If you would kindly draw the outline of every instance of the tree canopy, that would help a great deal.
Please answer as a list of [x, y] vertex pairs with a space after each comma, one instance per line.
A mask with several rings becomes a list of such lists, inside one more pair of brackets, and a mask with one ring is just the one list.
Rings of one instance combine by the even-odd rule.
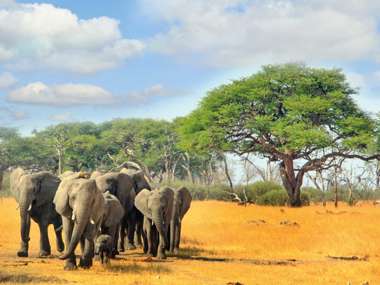
[[299, 64], [265, 65], [261, 71], [249, 77], [236, 80], [229, 84], [221, 86], [209, 92], [201, 102], [198, 108], [185, 119], [181, 128], [185, 143], [195, 149], [213, 149], [233, 152], [240, 155], [254, 153], [280, 163], [280, 170], [284, 186], [288, 192], [291, 205], [300, 206], [300, 190], [305, 172], [318, 169], [332, 167], [338, 158], [349, 158], [354, 157], [366, 159], [362, 154], [375, 146], [375, 125], [372, 119], [358, 107], [354, 100], [357, 90], [351, 88], [341, 70], [312, 68]]

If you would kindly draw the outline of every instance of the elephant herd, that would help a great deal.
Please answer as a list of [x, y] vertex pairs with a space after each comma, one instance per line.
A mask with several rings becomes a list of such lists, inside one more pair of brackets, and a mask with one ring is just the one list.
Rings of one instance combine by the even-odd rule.
[[48, 235], [48, 225], [53, 224], [56, 237], [57, 250], [62, 254], [59, 258], [65, 261], [65, 270], [77, 269], [75, 250], [80, 243], [81, 253], [78, 267], [91, 268], [95, 254], [99, 256], [101, 263], [105, 264], [122, 251], [142, 246], [145, 254], [162, 259], [166, 258], [166, 252], [178, 253], [181, 235], [181, 223], [184, 216], [189, 210], [192, 198], [190, 192], [184, 187], [177, 189], [166, 187], [153, 189], [142, 171], [138, 169], [128, 169], [124, 168], [117, 172], [102, 173], [66, 172], [59, 177], [47, 172], [29, 172], [17, 167], [10, 175], [10, 184], [11, 190], [18, 203], [20, 214], [21, 244], [17, 256], [22, 257], [27, 257], [29, 248], [29, 236], [31, 219], [38, 224], [40, 232], [40, 249], [39, 256], [43, 257], [51, 255], [51, 248]]

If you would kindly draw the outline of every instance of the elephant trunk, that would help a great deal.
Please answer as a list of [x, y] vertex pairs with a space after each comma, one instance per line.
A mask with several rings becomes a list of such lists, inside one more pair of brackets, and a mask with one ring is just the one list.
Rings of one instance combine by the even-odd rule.
[[73, 255], [78, 244], [84, 232], [86, 227], [90, 221], [90, 216], [87, 205], [80, 205], [76, 211], [74, 209], [73, 213], [74, 223], [73, 231], [71, 237], [70, 242], [64, 255], [61, 256], [60, 259], [66, 259]]
[[21, 193], [24, 195], [20, 195], [20, 202], [19, 200], [20, 210], [21, 230], [21, 238], [23, 242], [23, 243], [27, 243], [29, 241], [29, 237], [31, 220], [31, 214], [30, 214], [32, 206], [33, 198], [28, 195], [25, 193]]
[[165, 224], [165, 222], [164, 217], [160, 216], [161, 215], [157, 215], [152, 217], [157, 230], [159, 234], [160, 242], [162, 246], [164, 249], [166, 248], [168, 244], [167, 237], [167, 230], [168, 225]]
[[21, 229], [21, 238], [24, 244], [29, 242], [29, 237], [31, 220], [30, 211], [29, 212], [28, 208], [20, 208]]

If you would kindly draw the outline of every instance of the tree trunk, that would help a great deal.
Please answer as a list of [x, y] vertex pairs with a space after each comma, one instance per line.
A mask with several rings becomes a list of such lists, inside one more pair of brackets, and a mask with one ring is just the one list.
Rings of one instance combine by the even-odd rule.
[[231, 192], [235, 191], [234, 190], [233, 182], [232, 181], [229, 171], [226, 157], [224, 153], [221, 154], [222, 158], [224, 167], [225, 174], [227, 178]]
[[3, 187], [3, 175], [4, 173], [1, 169], [0, 172], [0, 193], [3, 189], [2, 185]]
[[288, 193], [289, 199], [288, 203], [290, 207], [300, 207], [302, 206], [300, 194], [301, 194], [301, 189], [303, 181], [303, 173], [298, 173], [297, 177], [296, 177], [292, 158], [288, 158], [283, 160], [280, 164], [280, 172], [283, 185]]
[[64, 165], [63, 151], [60, 149], [57, 150], [58, 156], [58, 175], [61, 175], [63, 172], [64, 167], [63, 163]]

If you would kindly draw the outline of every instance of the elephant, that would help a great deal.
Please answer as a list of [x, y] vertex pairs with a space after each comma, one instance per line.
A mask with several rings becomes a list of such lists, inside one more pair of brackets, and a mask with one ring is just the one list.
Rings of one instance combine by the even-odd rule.
[[17, 253], [18, 257], [28, 257], [29, 241], [29, 237], [31, 222], [31, 218], [38, 224], [40, 232], [40, 248], [39, 257], [45, 257], [51, 255], [51, 249], [48, 234], [48, 225], [53, 224], [55, 230], [57, 250], [61, 253], [64, 249], [64, 244], [62, 238], [62, 220], [60, 216], [54, 208], [53, 199], [60, 182], [59, 178], [48, 172], [27, 173], [22, 168], [17, 168], [10, 173], [10, 188], [18, 203], [20, 212], [21, 226], [21, 246]]
[[100, 260], [102, 265], [106, 265], [109, 264], [109, 260], [112, 256], [113, 246], [113, 239], [110, 235], [106, 234], [102, 234], [97, 237], [95, 244], [95, 254], [100, 256]]
[[154, 256], [155, 255], [155, 237], [158, 233], [158, 243], [157, 256], [160, 260], [166, 258], [165, 250], [168, 243], [168, 232], [170, 221], [172, 216], [174, 192], [171, 188], [167, 187], [151, 191], [146, 189], [142, 190], [136, 197], [135, 201], [135, 205], [140, 212], [144, 214], [144, 229], [146, 241], [144, 237], [144, 246], [147, 253]]
[[81, 243], [82, 255], [80, 259], [79, 267], [88, 268], [92, 266], [92, 260], [94, 256], [94, 240], [101, 225], [102, 219], [104, 215], [105, 205], [105, 199], [101, 191], [97, 189], [95, 180], [91, 179], [85, 179], [80, 176], [65, 178], [60, 184], [54, 198], [54, 202], [57, 212], [61, 215], [63, 223], [63, 228], [65, 235], [65, 242], [67, 245], [67, 249], [60, 259], [65, 260], [64, 270], [72, 270], [77, 268], [75, 254], [75, 250], [79, 242]]
[[[103, 193], [108, 192], [116, 197], [120, 202], [123, 207], [124, 211], [124, 217], [119, 225], [128, 224], [128, 248], [133, 249], [135, 248], [133, 240], [134, 231], [135, 227], [135, 218], [134, 205], [135, 195], [134, 182], [131, 177], [124, 173], [115, 172], [112, 172], [99, 176], [95, 179], [97, 188]], [[124, 230], [120, 230], [120, 234], [121, 250], [124, 251]], [[118, 240], [118, 234], [116, 237]]]
[[[125, 173], [131, 177], [133, 181], [136, 194], [136, 195], [143, 189], [151, 190], [151, 187], [149, 183], [147, 178], [144, 173], [140, 168], [135, 168], [139, 166], [135, 165], [133, 169], [123, 168], [119, 171], [122, 173]], [[143, 215], [135, 206], [132, 214], [133, 214], [135, 218], [135, 226], [134, 241], [134, 245], [139, 247], [142, 246], [143, 223]], [[121, 231], [126, 231], [122, 227]], [[123, 244], [121, 247], [123, 248]]]
[[170, 231], [169, 229], [170, 234], [169, 241], [170, 241], [169, 250], [172, 253], [178, 254], [181, 236], [181, 226], [182, 220], [185, 215], [188, 211], [191, 205], [192, 197], [189, 190], [185, 187], [181, 187], [181, 188], [174, 190], [173, 208], [172, 215], [170, 223]]
[[109, 235], [111, 238], [111, 250], [108, 257], [114, 257], [117, 253], [117, 242], [118, 227], [125, 213], [124, 209], [119, 200], [113, 195], [106, 191], [103, 195], [105, 199], [105, 207], [100, 230], [101, 235]]
[[92, 172], [90, 177], [91, 179], [95, 179], [99, 176], [103, 175], [104, 173], [101, 172], [97, 170], [93, 172]]

